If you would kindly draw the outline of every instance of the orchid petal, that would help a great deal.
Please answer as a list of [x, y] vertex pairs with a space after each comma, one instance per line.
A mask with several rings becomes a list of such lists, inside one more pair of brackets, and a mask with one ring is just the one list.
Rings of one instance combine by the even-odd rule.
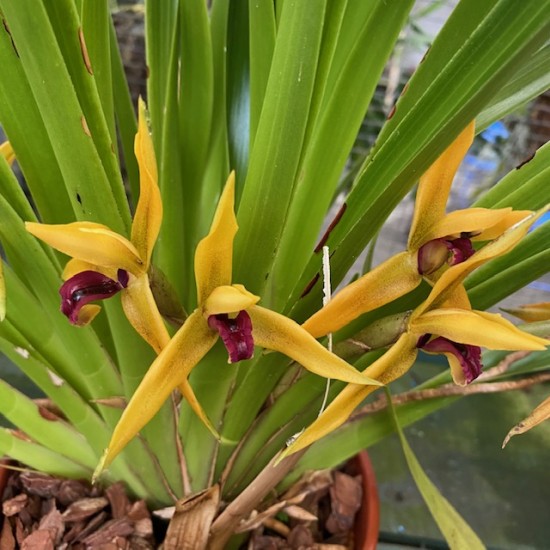
[[498, 350], [543, 350], [550, 342], [544, 339], [523, 332], [499, 315], [478, 311], [467, 311], [451, 308], [445, 308], [426, 312], [418, 316], [413, 315], [409, 324], [410, 330], [418, 335], [433, 334], [444, 337], [454, 342], [473, 345]]
[[482, 231], [479, 235], [472, 237], [473, 240], [478, 241], [484, 241], [493, 240], [499, 237], [507, 230], [516, 224], [520, 222], [534, 213], [532, 211], [524, 210], [510, 210], [498, 223]]
[[1, 144], [0, 145], [0, 156], [3, 156], [10, 166], [11, 165], [12, 165], [16, 157], [13, 149], [10, 142], [6, 141]]
[[474, 269], [493, 258], [503, 255], [514, 247], [527, 233], [532, 224], [543, 214], [547, 211], [550, 205], [525, 218], [519, 223], [507, 230], [502, 236], [495, 240], [490, 242], [465, 261], [455, 265], [446, 270], [435, 283], [429, 296], [416, 310], [419, 314], [429, 308], [433, 309], [440, 306], [444, 303], [456, 288]]
[[220, 439], [220, 436], [213, 426], [196, 397], [194, 392], [188, 380], [184, 380], [180, 385], [178, 389], [183, 396], [186, 400], [193, 411], [202, 422], [204, 425], [212, 434], [216, 439]]
[[132, 277], [127, 287], [121, 296], [122, 307], [126, 316], [134, 328], [147, 343], [159, 354], [171, 339], [157, 307], [149, 285], [148, 275], [144, 274], [139, 277]]
[[257, 303], [260, 298], [247, 291], [243, 285], [231, 285], [219, 286], [212, 291], [203, 304], [203, 311], [205, 316], [215, 315], [224, 313], [227, 314], [236, 313], [249, 307]]
[[281, 352], [299, 363], [308, 370], [320, 376], [363, 385], [368, 384], [379, 386], [379, 382], [363, 375], [346, 362], [329, 351], [313, 338], [310, 334], [294, 321], [282, 315], [259, 306], [252, 306], [247, 311], [252, 319], [253, 333], [255, 344], [271, 350]]
[[209, 234], [200, 241], [195, 251], [195, 276], [197, 284], [198, 301], [201, 305], [216, 287], [230, 285], [232, 276], [232, 256], [233, 240], [238, 228], [234, 211], [234, 201], [235, 173], [231, 172], [219, 201], [214, 217]]
[[210, 328], [199, 310], [195, 310], [152, 364], [125, 409], [113, 433], [109, 446], [102, 459], [95, 474], [96, 477], [103, 468], [107, 467], [120, 452], [153, 417], [176, 387], [180, 387], [187, 379], [190, 372], [213, 346], [218, 337]]
[[[343, 424], [368, 395], [377, 389], [377, 387], [352, 384], [348, 384], [336, 397], [325, 410], [282, 454], [282, 458], [303, 449], [323, 437]], [[379, 379], [383, 383], [388, 383], [405, 374], [413, 364], [418, 353], [415, 346], [416, 339], [407, 334], [403, 334], [398, 340], [386, 353], [367, 368], [364, 373]]]
[[116, 279], [118, 270], [117, 268], [108, 268], [73, 258], [67, 262], [62, 273], [62, 279], [65, 281], [79, 273], [86, 271], [96, 271], [103, 274], [112, 279]]
[[158, 175], [153, 144], [146, 119], [146, 105], [140, 97], [139, 104], [139, 117], [138, 130], [135, 140], [134, 148], [139, 167], [140, 177], [140, 193], [132, 225], [131, 240], [135, 246], [147, 269], [149, 265], [152, 251], [160, 230], [163, 211], [160, 190], [158, 186]]
[[[513, 211], [509, 208], [499, 209], [494, 210], [482, 208], [471, 208], [467, 209], [454, 211], [446, 215], [440, 220], [427, 232], [426, 237], [428, 241], [437, 238], [455, 236], [459, 236], [463, 233], [473, 233], [472, 238], [476, 238], [476, 240], [482, 240], [476, 233], [484, 234], [484, 240], [488, 240], [499, 236], [507, 229], [530, 214], [530, 211], [519, 211], [520, 216], [510, 215]], [[497, 227], [501, 232], [492, 229]]]
[[78, 313], [77, 323], [74, 323], [78, 326], [85, 326], [91, 323], [101, 310], [101, 306], [94, 304], [88, 304], [83, 306], [82, 306]]
[[421, 245], [430, 240], [427, 236], [435, 225], [445, 216], [446, 206], [451, 185], [457, 170], [472, 142], [474, 137], [475, 121], [472, 121], [440, 156], [420, 179], [416, 199], [415, 209], [409, 237], [408, 249], [417, 250]]
[[75, 258], [94, 264], [106, 267], [121, 268], [134, 274], [138, 275], [144, 272], [144, 265], [135, 247], [126, 239], [103, 225], [89, 222], [75, 222], [68, 224], [49, 225], [31, 222], [25, 222], [26, 229], [32, 234], [63, 253]]
[[338, 330], [363, 314], [382, 306], [411, 291], [421, 283], [422, 278], [418, 272], [416, 255], [408, 252], [402, 252], [390, 258], [341, 290], [321, 309], [313, 315], [301, 326], [316, 338]]
[[526, 305], [522, 305], [517, 308], [502, 308], [502, 310], [528, 323], [550, 320], [550, 302], [542, 302]]

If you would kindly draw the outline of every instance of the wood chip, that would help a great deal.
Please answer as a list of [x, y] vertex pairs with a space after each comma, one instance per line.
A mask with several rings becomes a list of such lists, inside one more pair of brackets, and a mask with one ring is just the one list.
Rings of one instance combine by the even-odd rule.
[[2, 506], [3, 515], [7, 517], [11, 517], [17, 514], [26, 507], [28, 500], [28, 496], [25, 494], [20, 494], [4, 502]]
[[119, 482], [108, 487], [105, 492], [106, 496], [110, 503], [113, 519], [120, 519], [125, 517], [130, 507], [130, 503], [123, 484]]
[[334, 483], [329, 490], [331, 497], [332, 508], [331, 513], [325, 524], [326, 529], [331, 533], [340, 533], [349, 530], [353, 526], [356, 512], [360, 509], [362, 494], [362, 489], [359, 481], [355, 478], [336, 470], [334, 478]]
[[15, 550], [16, 546], [16, 540], [12, 530], [11, 522], [5, 518], [3, 522], [2, 529], [0, 533], [0, 550]]
[[103, 548], [106, 544], [114, 542], [117, 537], [124, 537], [133, 533], [133, 528], [130, 522], [124, 519], [117, 520], [111, 520], [106, 523], [99, 529], [81, 541], [87, 546], [94, 548]]
[[104, 497], [98, 497], [94, 498], [84, 498], [72, 503], [62, 515], [64, 520], [67, 522], [77, 522], [93, 515], [105, 508], [109, 503], [108, 499]]
[[54, 539], [50, 531], [46, 530], [39, 530], [32, 533], [27, 537], [24, 540], [21, 546], [21, 550], [54, 550]]

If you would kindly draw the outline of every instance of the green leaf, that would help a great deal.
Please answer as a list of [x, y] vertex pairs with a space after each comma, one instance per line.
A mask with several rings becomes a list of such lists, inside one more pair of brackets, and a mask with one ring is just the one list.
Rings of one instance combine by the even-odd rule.
[[0, 428], [0, 453], [19, 461], [35, 470], [53, 475], [61, 476], [66, 478], [79, 479], [88, 479], [91, 475], [91, 470], [59, 454], [37, 444], [20, 438], [15, 435], [11, 431], [4, 428]]
[[550, 223], [546, 222], [526, 236], [514, 249], [503, 256], [496, 258], [477, 269], [466, 279], [465, 284], [472, 306], [476, 309], [484, 310], [533, 281], [547, 273], [550, 260], [550, 251], [548, 244], [550, 237]]
[[[45, 223], [61, 223], [72, 217], [73, 211], [66, 189], [61, 183], [62, 176], [42, 118], [20, 62], [11, 36], [4, 25], [0, 28], [0, 58], [4, 60], [0, 82], [0, 121], [16, 153], [18, 162], [22, 170], [34, 201]], [[5, 20], [2, 15], [2, 22], [6, 24]]]
[[150, 107], [151, 124], [157, 155], [160, 151], [160, 141], [162, 134], [163, 116], [163, 108], [167, 86], [174, 30], [178, 18], [179, 0], [167, 0], [160, 2], [156, 0], [146, 0], [145, 5], [146, 56], [148, 71], [147, 88]]
[[[329, 207], [339, 180], [380, 77], [413, 3], [408, 0], [400, 2], [353, 2], [332, 4], [327, 17], [308, 129], [308, 138], [299, 169], [299, 176], [289, 208], [280, 242], [277, 248], [273, 267], [267, 283], [276, 287], [280, 301], [273, 304], [276, 309], [284, 307], [287, 298], [304, 268], [318, 237], [319, 230]], [[345, 7], [345, 14], [337, 13]], [[307, 211], [307, 223], [303, 222]]]
[[[109, 182], [90, 130], [101, 122], [100, 117], [92, 117], [87, 121], [81, 105], [74, 86], [77, 81], [72, 80], [47, 13], [43, 4], [24, 0], [3, 0], [0, 4], [19, 54], [22, 66], [45, 124], [62, 176], [62, 181], [66, 185], [70, 201], [79, 218], [109, 224], [116, 231], [122, 232], [129, 227], [129, 214], [122, 187]], [[72, 31], [71, 40], [78, 49], [82, 70], [86, 71], [78, 42], [78, 29], [74, 26], [74, 17], [67, 17], [63, 37]], [[101, 131], [94, 138], [103, 139]], [[31, 150], [43, 144], [35, 143]], [[71, 59], [75, 52], [71, 49]]]
[[501, 208], [511, 206], [517, 209], [528, 209], [533, 210], [541, 208], [550, 202], [550, 186], [545, 184], [550, 176], [550, 143], [547, 143], [538, 150], [534, 156], [510, 172], [477, 201], [472, 206], [490, 208]]
[[262, 109], [269, 77], [275, 44], [276, 36], [276, 28], [274, 2], [258, 2], [248, 1], [250, 45], [249, 47], [250, 61], [250, 118], [249, 149], [252, 149]]
[[529, 101], [540, 95], [550, 87], [550, 45], [547, 44], [537, 51], [525, 65], [502, 89], [476, 119], [476, 128], [478, 132], [484, 129], [494, 122], [515, 111]]
[[97, 456], [89, 445], [86, 439], [71, 426], [58, 418], [49, 417], [40, 411], [39, 407], [31, 400], [0, 379], [0, 414], [4, 415], [9, 421], [17, 425], [27, 435], [45, 447], [62, 455], [91, 469], [95, 467], [97, 460]]
[[433, 517], [449, 545], [452, 549], [461, 550], [467, 550], [484, 549], [485, 547], [481, 541], [469, 526], [446, 499], [442, 495], [425, 473], [409, 445], [403, 433], [395, 410], [392, 405], [390, 391], [386, 390], [389, 406], [397, 432], [399, 436], [404, 454], [412, 476], [419, 490]]
[[249, 163], [248, 173], [238, 212], [240, 229], [237, 235], [235, 247], [235, 280], [244, 284], [251, 292], [261, 293], [280, 239], [283, 225], [294, 187], [307, 123], [321, 41], [326, 0], [315, 2], [285, 2], [277, 35], [270, 75], [260, 119]]

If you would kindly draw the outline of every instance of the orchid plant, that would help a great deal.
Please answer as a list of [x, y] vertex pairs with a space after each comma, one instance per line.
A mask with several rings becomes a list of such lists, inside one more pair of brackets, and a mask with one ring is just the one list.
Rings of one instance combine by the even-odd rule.
[[[0, 412], [28, 435], [27, 440], [0, 429], [0, 451], [31, 468], [57, 475], [89, 478], [98, 484], [119, 480], [154, 508], [206, 494], [201, 522], [212, 527], [186, 533], [197, 547], [223, 548], [245, 518], [308, 469], [333, 467], [377, 440], [360, 429], [368, 422], [352, 415], [370, 394], [414, 369], [419, 352], [443, 355], [451, 368], [426, 384], [476, 384], [484, 364], [483, 350], [527, 350], [538, 362], [547, 355], [546, 320], [522, 328], [485, 309], [548, 271], [548, 224], [529, 230], [548, 209], [550, 186], [542, 184], [550, 162], [550, 146], [543, 146], [530, 161], [509, 174], [467, 210], [446, 211], [452, 181], [476, 134], [549, 87], [548, 3], [537, 0], [461, 0], [396, 103], [335, 218], [329, 219], [342, 173], [378, 81], [413, 8], [414, 1], [353, 0], [279, 1], [188, 0], [146, 1], [147, 100], [132, 106], [106, 0], [0, 0], [0, 61], [0, 122], [10, 141], [0, 145], [0, 237], [5, 254], [0, 289], [0, 349], [46, 394], [58, 416], [54, 420], [6, 382], [0, 382]], [[418, 181], [415, 209], [406, 249], [346, 284], [345, 277], [359, 255], [374, 239], [387, 217]], [[439, 523], [445, 536], [471, 549], [482, 545], [465, 524]], [[395, 407], [400, 426], [420, 416]], [[11, 167], [16, 158], [29, 192], [25, 194]], [[352, 432], [345, 445], [330, 444]]]

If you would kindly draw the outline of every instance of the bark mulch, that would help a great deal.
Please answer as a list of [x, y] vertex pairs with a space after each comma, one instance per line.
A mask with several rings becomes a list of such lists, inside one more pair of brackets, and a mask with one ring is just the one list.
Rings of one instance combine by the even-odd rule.
[[144, 500], [131, 502], [125, 492], [123, 485], [118, 483], [103, 490], [84, 481], [64, 480], [36, 473], [24, 472], [10, 477], [2, 499], [2, 518], [0, 522], [0, 550], [63, 550], [67, 549], [82, 550], [150, 550], [154, 549], [152, 519]]

